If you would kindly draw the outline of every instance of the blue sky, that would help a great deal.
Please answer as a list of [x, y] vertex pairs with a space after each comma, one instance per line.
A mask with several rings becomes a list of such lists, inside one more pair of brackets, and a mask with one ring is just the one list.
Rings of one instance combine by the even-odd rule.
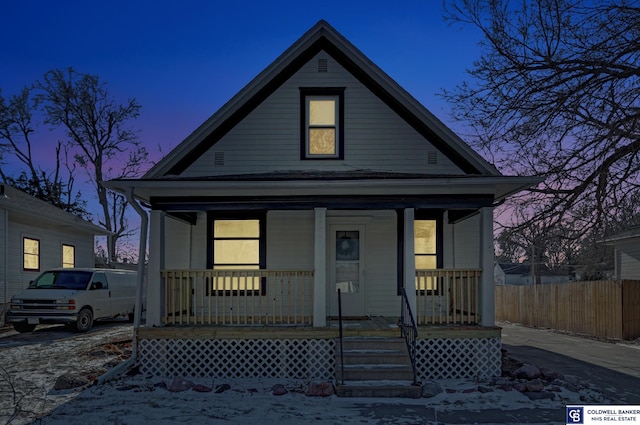
[[436, 94], [443, 88], [452, 88], [466, 78], [465, 71], [479, 55], [477, 45], [480, 35], [469, 28], [449, 25], [442, 20], [442, 3], [436, 0], [406, 1], [328, 1], [309, 3], [299, 1], [239, 1], [167, 0], [149, 1], [5, 0], [0, 7], [2, 23], [0, 27], [0, 87], [5, 98], [35, 81], [50, 69], [72, 67], [82, 73], [97, 74], [106, 82], [112, 95], [120, 102], [133, 97], [142, 105], [141, 117], [131, 124], [140, 131], [140, 139], [157, 156], [157, 146], [167, 153], [230, 98], [320, 19], [327, 21], [444, 122], [451, 124], [446, 105]]

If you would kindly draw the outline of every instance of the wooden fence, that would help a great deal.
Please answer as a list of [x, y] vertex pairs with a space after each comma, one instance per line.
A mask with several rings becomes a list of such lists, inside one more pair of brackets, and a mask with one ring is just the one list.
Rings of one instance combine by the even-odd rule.
[[528, 326], [549, 328], [600, 337], [620, 339], [635, 339], [640, 337], [640, 281], [593, 281], [591, 282], [575, 282], [559, 284], [527, 285], [495, 285], [495, 298], [496, 320], [518, 323]]

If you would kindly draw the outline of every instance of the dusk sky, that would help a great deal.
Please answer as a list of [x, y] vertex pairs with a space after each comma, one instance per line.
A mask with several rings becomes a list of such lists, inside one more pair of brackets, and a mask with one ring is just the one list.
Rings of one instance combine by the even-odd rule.
[[134, 97], [142, 107], [140, 118], [131, 124], [157, 161], [159, 155], [157, 145], [166, 154], [203, 122], [319, 20], [323, 18], [443, 121], [451, 125], [446, 103], [435, 95], [443, 88], [452, 88], [466, 78], [465, 71], [478, 56], [479, 34], [468, 27], [452, 26], [442, 20], [443, 10], [440, 0], [390, 1], [333, 1], [313, 2], [287, 1], [142, 1], [128, 0], [92, 1], [8, 0], [2, 2], [0, 33], [0, 88], [4, 97], [15, 94], [23, 87], [36, 81], [48, 70], [72, 67], [81, 73], [97, 74], [107, 84], [111, 94], [119, 102]]

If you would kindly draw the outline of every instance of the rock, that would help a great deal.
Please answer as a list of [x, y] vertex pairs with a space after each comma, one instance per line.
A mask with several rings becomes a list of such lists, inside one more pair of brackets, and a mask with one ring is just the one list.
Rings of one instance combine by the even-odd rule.
[[194, 385], [194, 383], [181, 377], [175, 377], [167, 389], [172, 392], [180, 392], [185, 391], [191, 389]]
[[320, 396], [325, 397], [331, 395], [335, 393], [335, 389], [332, 383], [326, 382], [321, 383], [314, 383], [310, 385], [307, 389], [305, 393], [306, 396]]
[[83, 376], [74, 374], [67, 373], [62, 375], [58, 377], [54, 385], [54, 390], [62, 390], [71, 389], [75, 388], [82, 387], [89, 384], [89, 380]]
[[540, 371], [541, 377], [550, 382], [558, 380], [563, 380], [564, 378], [563, 374], [557, 372], [546, 368], [541, 368]]
[[514, 373], [517, 379], [525, 379], [529, 380], [538, 379], [540, 376], [540, 371], [536, 366], [526, 364], [518, 368]]
[[212, 388], [204, 385], [198, 384], [197, 384], [193, 386], [192, 390], [197, 392], [206, 393], [211, 392], [212, 390]]
[[287, 394], [288, 392], [284, 385], [280, 384], [276, 384], [271, 388], [272, 394], [273, 395], [278, 396]]
[[543, 391], [539, 392], [526, 392], [524, 393], [529, 399], [534, 400], [540, 400], [547, 399], [551, 400], [555, 399], [555, 394], [551, 392]]
[[549, 391], [556, 392], [562, 392], [562, 390], [559, 386], [555, 385], [552, 385], [549, 389]]
[[422, 397], [425, 398], [430, 398], [435, 396], [443, 392], [443, 390], [441, 386], [434, 382], [426, 382], [422, 387]]
[[537, 379], [539, 380], [533, 380], [526, 383], [526, 387], [528, 392], [540, 392], [544, 390], [544, 384], [541, 380]]
[[469, 394], [467, 393], [472, 393], [477, 391], [477, 388], [473, 387], [474, 388], [469, 388], [462, 390], [462, 393]]
[[458, 392], [454, 389], [447, 388], [445, 391], [447, 392], [445, 393], [453, 394], [451, 393], [455, 393]]
[[222, 393], [231, 389], [231, 386], [228, 384], [222, 384], [218, 386], [217, 385], [215, 392], [217, 394], [218, 394]]
[[478, 389], [479, 392], [482, 393], [487, 393], [495, 391], [491, 388], [482, 386], [479, 386]]
[[527, 389], [525, 384], [523, 383], [517, 382], [513, 384], [513, 389], [519, 392], [525, 392]]
[[497, 387], [500, 389], [504, 391], [512, 391], [513, 389], [512, 385], [508, 384], [501, 384]]

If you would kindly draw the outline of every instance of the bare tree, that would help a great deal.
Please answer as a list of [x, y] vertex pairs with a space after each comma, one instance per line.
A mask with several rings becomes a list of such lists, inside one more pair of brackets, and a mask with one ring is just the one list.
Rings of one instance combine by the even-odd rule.
[[617, 0], [596, 0], [588, 2], [573, 0], [447, 0], [445, 18], [451, 22], [474, 26], [483, 33], [482, 54], [469, 72], [472, 80], [442, 94], [454, 106], [454, 117], [469, 125], [471, 143], [493, 161], [503, 171], [516, 174], [545, 176], [545, 181], [528, 193], [513, 198], [509, 208], [519, 208], [525, 216], [524, 222], [508, 224], [519, 225], [535, 222], [578, 229], [583, 234], [593, 230], [602, 233], [611, 223], [640, 212], [640, 204], [632, 202], [640, 190], [640, 8], [637, 1]]
[[100, 182], [113, 178], [123, 178], [135, 176], [147, 159], [147, 151], [140, 143], [136, 132], [128, 127], [128, 123], [139, 116], [140, 106], [133, 98], [121, 105], [111, 98], [105, 84], [95, 75], [81, 74], [70, 68], [65, 71], [59, 70], [49, 71], [35, 86], [40, 92], [36, 99], [42, 104], [46, 117], [45, 122], [55, 127], [64, 126], [71, 145], [75, 148], [75, 162], [85, 169], [95, 189], [102, 212], [100, 223], [103, 227], [114, 233], [108, 249], [109, 259], [114, 260], [119, 258], [118, 240], [133, 233], [127, 220], [126, 210], [129, 202], [121, 194], [109, 193]]
[[[83, 218], [88, 219], [90, 215], [86, 210], [86, 202], [80, 198], [80, 193], [74, 189], [75, 177], [75, 166], [69, 162], [67, 157], [68, 151], [58, 142], [55, 147], [55, 160], [53, 171], [47, 171], [35, 163], [33, 154], [34, 150], [43, 149], [46, 145], [35, 146], [32, 140], [32, 135], [35, 131], [33, 120], [33, 115], [35, 108], [30, 88], [25, 88], [18, 94], [13, 96], [7, 100], [0, 94], [0, 138], [3, 142], [0, 146], [0, 151], [3, 160], [6, 155], [18, 160], [24, 167], [17, 177], [0, 168], [0, 176], [3, 181], [33, 196], [48, 202], [64, 210]], [[65, 167], [64, 173], [60, 170]], [[65, 156], [61, 158], [63, 152]]]

